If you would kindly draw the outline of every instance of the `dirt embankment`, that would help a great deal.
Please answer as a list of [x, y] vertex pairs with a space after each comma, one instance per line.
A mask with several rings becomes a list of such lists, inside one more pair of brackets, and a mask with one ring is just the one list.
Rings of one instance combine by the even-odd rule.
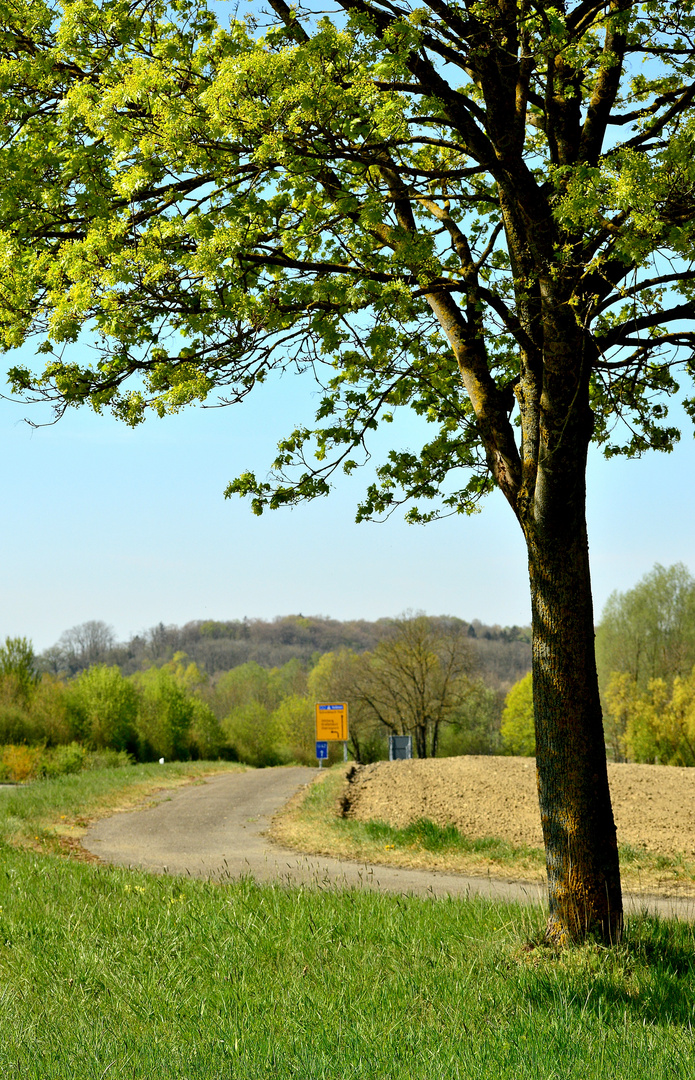
[[[527, 758], [468, 756], [447, 759], [383, 762], [350, 768], [342, 805], [346, 816], [361, 820], [380, 820], [399, 828], [424, 817], [442, 825], [452, 823], [468, 838], [499, 837], [519, 846], [543, 847], [536, 789], [535, 760]], [[609, 764], [608, 770], [619, 843], [644, 848], [652, 854], [695, 856], [695, 769], [633, 764]]]

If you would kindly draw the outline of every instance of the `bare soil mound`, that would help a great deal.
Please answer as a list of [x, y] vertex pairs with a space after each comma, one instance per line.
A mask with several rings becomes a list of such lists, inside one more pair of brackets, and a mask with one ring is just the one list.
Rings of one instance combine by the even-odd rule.
[[[399, 829], [423, 817], [441, 825], [453, 824], [468, 838], [499, 837], [519, 846], [542, 847], [534, 758], [467, 756], [445, 759], [384, 762], [349, 768], [342, 802], [344, 815], [362, 821], [381, 820]], [[633, 764], [608, 764], [608, 770], [619, 843], [643, 848], [654, 854], [695, 856], [695, 769]]]

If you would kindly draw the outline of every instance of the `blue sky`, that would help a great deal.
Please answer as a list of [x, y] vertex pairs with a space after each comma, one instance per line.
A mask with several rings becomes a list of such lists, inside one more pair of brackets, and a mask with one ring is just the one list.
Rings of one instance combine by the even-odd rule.
[[[299, 612], [341, 618], [393, 616], [410, 609], [504, 624], [527, 623], [530, 617], [524, 545], [516, 523], [501, 496], [492, 496], [477, 516], [450, 519], [423, 527], [406, 525], [398, 514], [384, 524], [354, 524], [355, 505], [367, 478], [362, 472], [339, 480], [331, 498], [256, 518], [242, 501], [222, 498], [227, 481], [248, 467], [264, 473], [272, 458], [277, 439], [310, 414], [313, 383], [290, 375], [240, 406], [211, 410], [193, 409], [163, 420], [151, 419], [133, 432], [106, 415], [75, 409], [56, 425], [33, 430], [21, 421], [24, 416], [41, 417], [25, 406], [0, 401], [0, 437], [5, 468], [5, 526], [2, 533], [0, 635], [25, 635], [41, 650], [54, 642], [63, 630], [89, 619], [104, 619], [122, 638], [160, 622], [181, 624], [191, 619], [265, 617]], [[590, 459], [588, 512], [596, 613], [612, 590], [629, 588], [658, 561], [667, 566], [679, 560], [695, 570], [695, 525], [693, 503], [695, 444], [689, 429], [673, 455], [649, 455], [639, 461], [605, 461], [596, 453]], [[394, 426], [386, 430], [401, 446], [412, 431]]]

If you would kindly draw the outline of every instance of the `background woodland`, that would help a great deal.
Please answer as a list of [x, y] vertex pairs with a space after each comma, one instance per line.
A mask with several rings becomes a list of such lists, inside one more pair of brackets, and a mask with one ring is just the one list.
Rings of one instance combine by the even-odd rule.
[[[314, 705], [317, 700], [347, 700], [350, 704], [350, 756], [363, 763], [387, 757], [387, 734], [412, 734], [417, 757], [499, 753], [533, 755], [535, 750], [529, 628], [491, 626], [450, 617], [408, 613], [396, 619], [338, 621], [326, 617], [284, 616], [271, 620], [193, 621], [181, 627], [160, 624], [119, 643], [108, 624], [93, 620], [67, 630], [55, 645], [36, 656], [29, 641], [8, 637], [0, 651], [0, 778], [15, 780], [128, 762], [220, 757], [259, 766], [315, 761]], [[695, 581], [685, 566], [654, 567], [633, 589], [610, 596], [596, 630], [597, 656], [608, 754], [611, 760], [695, 766]], [[334, 759], [342, 750], [331, 746]]]

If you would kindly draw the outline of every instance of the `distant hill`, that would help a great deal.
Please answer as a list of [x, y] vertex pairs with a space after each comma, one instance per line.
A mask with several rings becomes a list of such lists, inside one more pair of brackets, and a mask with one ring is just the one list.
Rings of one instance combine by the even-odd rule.
[[[267, 668], [278, 667], [295, 658], [311, 666], [321, 654], [345, 647], [360, 652], [372, 650], [390, 631], [392, 619], [342, 621], [316, 616], [280, 616], [270, 621], [255, 619], [224, 621], [192, 621], [182, 627], [160, 624], [124, 643], [117, 643], [111, 630], [105, 623], [94, 621], [66, 631], [57, 643], [38, 658], [43, 670], [72, 675], [95, 663], [116, 664], [126, 674], [165, 663], [178, 652], [184, 652], [211, 676], [250, 661]], [[437, 627], [457, 626], [465, 629], [478, 655], [481, 676], [494, 689], [506, 690], [529, 670], [531, 665], [531, 628], [488, 626], [477, 620], [471, 622], [448, 616], [430, 618]]]

